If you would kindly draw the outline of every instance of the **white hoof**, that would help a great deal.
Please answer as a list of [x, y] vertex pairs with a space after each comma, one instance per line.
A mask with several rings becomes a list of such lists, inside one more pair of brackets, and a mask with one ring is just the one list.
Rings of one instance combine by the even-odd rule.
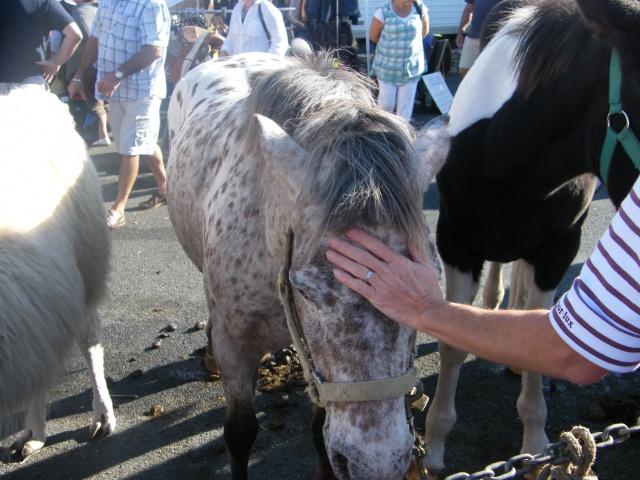
[[111, 413], [99, 414], [93, 421], [90, 427], [89, 432], [91, 438], [104, 437], [109, 436], [115, 429], [116, 424], [116, 420], [114, 415], [111, 411]]

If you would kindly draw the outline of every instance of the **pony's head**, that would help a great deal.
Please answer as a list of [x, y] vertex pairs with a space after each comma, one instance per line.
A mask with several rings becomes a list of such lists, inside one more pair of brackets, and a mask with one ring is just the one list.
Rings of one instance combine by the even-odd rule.
[[[447, 153], [448, 142], [442, 120], [420, 132], [417, 140], [412, 129], [403, 121], [376, 108], [364, 80], [354, 80], [353, 74], [337, 71], [328, 74], [334, 81], [321, 81], [317, 70], [305, 71], [310, 81], [299, 82], [287, 75], [301, 75], [301, 69], [281, 72], [282, 87], [271, 78], [268, 96], [257, 87], [261, 106], [253, 111], [268, 113], [270, 119], [257, 114], [255, 128], [259, 129], [261, 153], [292, 205], [288, 228], [292, 230], [291, 263], [286, 280], [290, 282], [296, 322], [319, 381], [337, 386], [401, 378], [412, 370], [415, 331], [401, 326], [380, 313], [363, 298], [338, 282], [333, 275], [333, 268], [326, 258], [327, 236], [343, 234], [353, 227], [359, 227], [380, 238], [396, 251], [408, 255], [407, 241], [429, 250], [428, 232], [421, 210], [421, 196]], [[340, 479], [402, 478], [408, 469], [414, 440], [408, 429], [404, 402], [410, 388], [402, 388], [379, 399], [353, 400], [340, 397], [324, 399], [326, 414], [323, 430], [324, 442], [333, 473]], [[295, 114], [282, 119], [274, 106], [284, 99], [296, 108]], [[296, 84], [305, 90], [310, 83], [316, 87], [302, 92], [295, 92]], [[435, 161], [427, 153], [439, 153]], [[351, 89], [349, 96], [338, 90]]]

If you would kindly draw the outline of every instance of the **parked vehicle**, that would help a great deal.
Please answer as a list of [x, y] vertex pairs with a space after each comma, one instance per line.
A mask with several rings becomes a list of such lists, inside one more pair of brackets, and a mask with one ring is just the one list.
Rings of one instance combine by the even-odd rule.
[[[427, 6], [430, 24], [430, 31], [443, 35], [456, 35], [459, 26], [462, 12], [466, 4], [465, 0], [423, 0], [423, 3]], [[389, 0], [359, 0], [360, 17], [357, 25], [352, 25], [352, 31], [355, 38], [363, 41], [368, 37], [367, 32], [376, 9], [387, 2]]]

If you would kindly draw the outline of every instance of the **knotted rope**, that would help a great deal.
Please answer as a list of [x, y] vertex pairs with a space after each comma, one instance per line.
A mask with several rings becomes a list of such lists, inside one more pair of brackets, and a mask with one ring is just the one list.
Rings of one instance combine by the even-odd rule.
[[574, 426], [570, 432], [563, 432], [560, 436], [560, 441], [566, 443], [571, 459], [567, 465], [560, 465], [546, 464], [542, 469], [538, 475], [537, 480], [597, 480], [597, 477], [591, 469], [596, 457], [596, 448], [595, 441], [589, 429], [581, 426]]

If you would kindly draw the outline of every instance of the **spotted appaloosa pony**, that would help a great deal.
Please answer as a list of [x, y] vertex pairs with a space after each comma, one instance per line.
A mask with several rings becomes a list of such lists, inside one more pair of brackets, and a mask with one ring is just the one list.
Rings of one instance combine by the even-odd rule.
[[[284, 262], [288, 228], [294, 233], [292, 265], [289, 276], [300, 326], [316, 370], [323, 381], [345, 383], [384, 379], [402, 375], [410, 365], [415, 333], [380, 314], [368, 302], [336, 281], [325, 255], [328, 235], [338, 235], [357, 225], [405, 253], [408, 238], [427, 249], [427, 230], [421, 211], [421, 194], [447, 154], [448, 138], [443, 151], [427, 127], [416, 134], [405, 122], [376, 108], [368, 81], [354, 72], [334, 68], [332, 60], [325, 56], [305, 60], [250, 53], [202, 65], [187, 74], [176, 86], [168, 112], [172, 151], [167, 170], [170, 217], [178, 237], [188, 256], [203, 273], [210, 316], [213, 353], [221, 373], [227, 406], [224, 434], [234, 478], [246, 478], [250, 449], [258, 432], [253, 403], [259, 361], [264, 354], [292, 343], [277, 288], [278, 272]], [[395, 398], [377, 401], [328, 402], [323, 430], [326, 453], [320, 452], [320, 474], [344, 479], [402, 478], [409, 465], [412, 448], [401, 391]], [[327, 457], [331, 467], [322, 464]]]
[[[607, 125], [610, 62], [613, 47], [619, 52], [622, 74], [621, 99], [637, 137], [640, 131], [640, 2], [633, 0], [556, 0], [539, 2], [514, 11], [468, 73], [457, 92], [450, 113], [451, 150], [437, 178], [440, 206], [436, 240], [445, 269], [447, 299], [470, 304], [476, 295], [484, 261], [492, 261], [483, 297], [486, 308], [498, 308], [504, 293], [499, 279], [501, 263], [514, 262], [508, 308], [551, 308], [556, 289], [579, 248], [581, 230], [594, 191]], [[426, 463], [430, 473], [443, 470], [444, 441], [456, 421], [454, 394], [465, 353], [440, 342], [441, 366], [436, 394], [428, 413], [426, 439], [431, 451]], [[544, 430], [547, 413], [539, 375], [524, 372], [518, 410], [524, 426], [522, 452], [536, 454], [548, 443]], [[619, 206], [639, 174], [621, 146], [616, 147], [606, 186], [614, 203]], [[611, 122], [624, 120], [620, 114]]]
[[73, 343], [78, 345], [87, 362], [93, 388], [93, 417], [90, 428], [90, 435], [107, 435], [115, 429], [116, 421], [104, 376], [100, 318], [97, 307], [105, 292], [110, 263], [111, 239], [105, 220], [101, 189], [96, 172], [87, 155], [84, 142], [77, 133], [67, 106], [54, 95], [34, 87], [0, 96], [0, 231], [0, 439], [10, 433], [17, 423], [14, 414], [27, 409], [24, 431], [12, 447], [24, 458], [42, 447], [45, 441], [46, 395], [55, 385]]

